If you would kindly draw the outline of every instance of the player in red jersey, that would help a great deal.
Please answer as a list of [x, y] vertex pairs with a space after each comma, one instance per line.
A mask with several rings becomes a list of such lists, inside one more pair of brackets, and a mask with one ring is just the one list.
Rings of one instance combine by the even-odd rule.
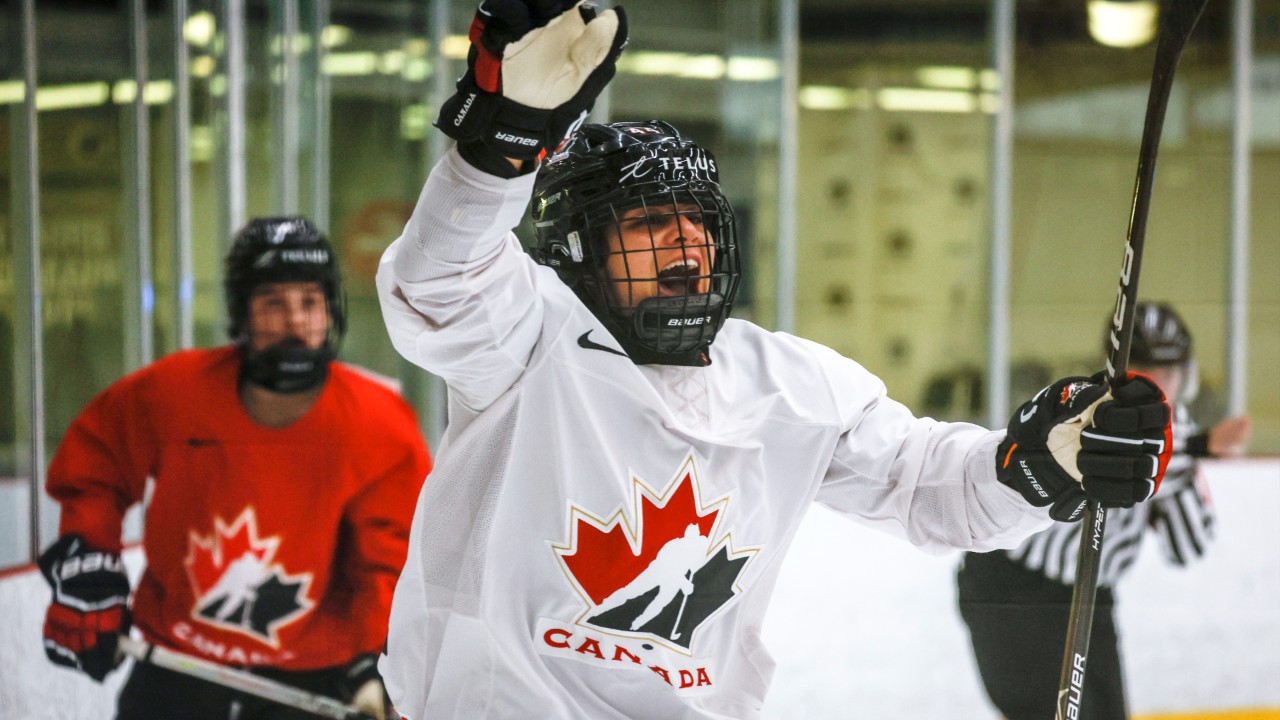
[[[116, 638], [135, 624], [147, 641], [351, 702], [376, 717], [385, 717], [385, 695], [374, 661], [384, 644], [392, 592], [404, 561], [414, 504], [431, 462], [411, 408], [393, 389], [334, 359], [345, 325], [338, 267], [331, 246], [309, 221], [297, 217], [253, 220], [238, 233], [226, 261], [225, 291], [232, 345], [174, 353], [118, 381], [92, 400], [71, 425], [49, 468], [47, 490], [62, 506], [60, 537], [38, 561], [54, 592], [43, 633], [49, 659], [101, 679], [117, 665]], [[120, 692], [119, 719], [289, 718], [309, 716], [156, 667], [139, 663]], [[127, 508], [145, 499], [145, 569], [133, 594], [120, 560], [122, 519]]]

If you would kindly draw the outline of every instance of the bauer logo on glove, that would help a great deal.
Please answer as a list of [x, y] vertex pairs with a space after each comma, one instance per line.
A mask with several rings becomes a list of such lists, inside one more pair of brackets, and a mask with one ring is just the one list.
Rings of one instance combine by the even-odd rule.
[[1089, 499], [1108, 507], [1128, 507], [1155, 494], [1171, 454], [1170, 410], [1160, 389], [1147, 377], [1131, 373], [1113, 391], [1108, 388], [1101, 373], [1091, 378], [1075, 377], [1063, 379], [1044, 389], [1015, 412], [997, 455], [997, 475], [1001, 482], [1018, 491], [1029, 502], [1037, 507], [1051, 506], [1050, 515], [1057, 521], [1079, 521]]

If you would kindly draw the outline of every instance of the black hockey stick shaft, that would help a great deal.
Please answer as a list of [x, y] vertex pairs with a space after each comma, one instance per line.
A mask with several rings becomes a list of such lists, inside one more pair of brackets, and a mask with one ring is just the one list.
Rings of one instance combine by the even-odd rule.
[[122, 635], [118, 640], [120, 651], [140, 662], [146, 663], [304, 711], [330, 720], [375, 720], [372, 716], [332, 698], [311, 693], [261, 676], [157, 646]]
[[[1163, 5], [1156, 43], [1156, 53], [1138, 160], [1137, 174], [1116, 301], [1109, 339], [1106, 372], [1112, 388], [1126, 374], [1134, 326], [1139, 278], [1159, 143], [1175, 72], [1183, 50], [1208, 0], [1169, 0]], [[1079, 720], [1105, 527], [1106, 512], [1096, 501], [1090, 501], [1083, 519], [1075, 580], [1055, 715], [1056, 720]]]

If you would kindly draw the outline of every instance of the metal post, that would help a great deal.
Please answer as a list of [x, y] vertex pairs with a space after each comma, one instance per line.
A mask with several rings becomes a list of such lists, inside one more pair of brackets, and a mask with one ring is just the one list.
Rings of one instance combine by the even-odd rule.
[[779, 4], [780, 77], [781, 87], [778, 153], [778, 216], [776, 258], [776, 307], [775, 330], [787, 332], [795, 332], [796, 255], [796, 193], [798, 154], [799, 4], [799, 0], [782, 0]]
[[[300, 93], [299, 82], [300, 64], [296, 44], [300, 35], [300, 25], [298, 0], [278, 0], [273, 6], [276, 13], [274, 35], [279, 43], [280, 56], [275, 66], [279, 74], [273, 78], [274, 161], [273, 166], [273, 209], [277, 215], [295, 215], [299, 210], [298, 198]], [[318, 32], [314, 40], [319, 44], [320, 38]]]
[[131, 72], [135, 81], [135, 91], [129, 114], [129, 131], [125, 145], [125, 164], [130, 182], [126, 189], [125, 224], [127, 231], [125, 246], [131, 250], [124, 258], [124, 286], [129, 298], [125, 305], [125, 368], [132, 371], [154, 360], [154, 289], [152, 277], [152, 239], [150, 173], [150, 125], [145, 90], [149, 80], [146, 0], [130, 0], [127, 10], [128, 16]]
[[226, 88], [225, 101], [226, 127], [225, 174], [222, 242], [229, 242], [232, 234], [246, 223], [247, 217], [246, 186], [245, 24], [244, 0], [226, 0], [224, 10], [224, 43]]
[[1251, 162], [1253, 41], [1254, 9], [1253, 0], [1236, 0], [1233, 6], [1232, 27], [1232, 81], [1234, 105], [1231, 130], [1230, 231], [1230, 253], [1227, 285], [1229, 292], [1227, 319], [1227, 414], [1231, 416], [1245, 413], [1247, 406], [1248, 314], [1250, 215], [1250, 188]]
[[998, 79], [996, 111], [992, 119], [990, 177], [990, 233], [989, 324], [986, 385], [987, 426], [993, 428], [1004, 427], [1009, 409], [1009, 320], [1012, 181], [1015, 14], [1014, 0], [992, 0], [992, 65]]
[[172, 260], [174, 273], [174, 330], [177, 347], [181, 349], [191, 348], [194, 344], [194, 328], [193, 311], [194, 283], [192, 237], [192, 179], [190, 159], [190, 120], [191, 92], [189, 70], [189, 58], [184, 29], [189, 12], [188, 0], [174, 0], [172, 23], [172, 39], [174, 56], [173, 137], [174, 203], [174, 239]]
[[320, 39], [330, 20], [330, 0], [315, 0], [313, 4], [314, 19], [312, 26], [316, 39], [314, 59], [315, 64], [314, 81], [314, 136], [311, 216], [317, 226], [332, 234], [330, 224], [330, 149], [331, 87], [327, 75], [323, 72], [324, 58], [327, 51]]
[[[45, 404], [43, 382], [43, 343], [40, 241], [40, 218], [38, 132], [36, 101], [37, 62], [35, 0], [20, 0], [20, 27], [21, 67], [24, 85], [23, 102], [12, 108], [11, 199], [15, 228], [13, 247], [15, 264], [15, 363], [16, 455], [19, 475], [26, 471], [29, 491], [29, 558], [34, 561], [41, 545], [41, 499], [45, 476]], [[26, 345], [25, 363], [21, 349]], [[20, 449], [25, 440], [25, 453]]]

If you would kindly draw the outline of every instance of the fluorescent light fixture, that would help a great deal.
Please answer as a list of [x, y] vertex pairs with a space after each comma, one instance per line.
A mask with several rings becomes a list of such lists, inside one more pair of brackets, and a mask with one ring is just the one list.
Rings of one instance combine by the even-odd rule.
[[[288, 44], [292, 46], [292, 54], [297, 55], [305, 53], [311, 49], [312, 43], [310, 36], [303, 33], [293, 34], [292, 41]], [[277, 56], [282, 54], [282, 49], [285, 45], [285, 35], [276, 35], [272, 37], [270, 44], [270, 51], [272, 55]]]
[[190, 157], [193, 162], [208, 162], [213, 159], [216, 148], [215, 137], [212, 127], [203, 125], [193, 125], [189, 132], [189, 141]]
[[993, 93], [981, 93], [978, 97], [978, 106], [980, 111], [989, 114], [995, 114], [999, 107], [999, 96]]
[[724, 76], [726, 69], [726, 63], [722, 57], [715, 55], [689, 55], [682, 61], [679, 71], [674, 74], [681, 78], [713, 80]]
[[920, 85], [932, 88], [968, 90], [974, 88], [977, 82], [978, 74], [974, 69], [960, 66], [925, 66], [916, 70], [916, 78]]
[[1089, 0], [1087, 6], [1089, 33], [1101, 45], [1123, 48], [1137, 47], [1148, 43], [1155, 37], [1158, 13], [1158, 4], [1151, 0], [1133, 0], [1129, 1], [1107, 0]]
[[989, 69], [984, 69], [979, 72], [979, 86], [982, 90], [992, 92], [1000, 89], [1000, 77], [997, 71]]
[[198, 47], [207, 47], [214, 37], [216, 30], [216, 19], [210, 11], [200, 11], [188, 17], [183, 26], [183, 34], [187, 42]]
[[776, 79], [779, 75], [778, 62], [772, 58], [745, 56], [731, 56], [728, 61], [727, 75], [730, 80], [739, 81], [766, 81]]
[[220, 74], [212, 77], [209, 81], [209, 90], [210, 94], [216, 97], [220, 97], [225, 95], [227, 91], [227, 76]]
[[338, 52], [327, 54], [323, 57], [323, 73], [334, 76], [358, 76], [374, 74], [378, 66], [379, 58], [377, 53], [369, 51], [363, 52]]
[[624, 53], [618, 60], [618, 71], [638, 75], [675, 75], [679, 73], [687, 55], [683, 53], [673, 52], [647, 51], [639, 51], [632, 53]]
[[401, 74], [404, 79], [413, 82], [423, 81], [430, 76], [432, 68], [432, 63], [427, 58], [417, 57], [407, 61]]
[[967, 113], [977, 110], [977, 98], [973, 93], [961, 91], [894, 87], [888, 87], [877, 90], [876, 101], [880, 108], [886, 111], [907, 111]]
[[427, 138], [431, 117], [430, 109], [424, 104], [414, 104], [404, 108], [401, 113], [400, 131], [402, 138], [410, 140], [421, 140]]
[[425, 57], [429, 49], [429, 44], [425, 39], [417, 38], [413, 38], [404, 41], [402, 44], [403, 51], [410, 57]]
[[213, 75], [216, 68], [216, 61], [214, 57], [207, 55], [200, 55], [191, 59], [189, 66], [191, 75], [196, 77], [207, 78]]
[[16, 81], [0, 81], [0, 104], [13, 104], [22, 102], [25, 96], [25, 82], [18, 80]]
[[450, 59], [461, 60], [467, 57], [470, 46], [470, 41], [467, 35], [447, 35], [442, 42], [442, 50], [445, 57]]
[[854, 110], [863, 110], [871, 108], [871, 94], [866, 88], [851, 89], [835, 86], [810, 85], [799, 88], [798, 93], [798, 101], [801, 107], [808, 110], [825, 111]]
[[38, 88], [36, 92], [36, 106], [38, 110], [54, 110], [97, 106], [105, 103], [110, 98], [111, 86], [105, 82], [94, 82], [45, 87]]
[[320, 40], [323, 47], [328, 48], [339, 47], [348, 43], [351, 39], [353, 35], [352, 29], [347, 26], [332, 24], [327, 26], [322, 30]]
[[[172, 99], [174, 88], [171, 80], [154, 80], [146, 83], [143, 94], [144, 103], [153, 105], [167, 103]], [[117, 104], [125, 104], [132, 103], [136, 96], [136, 82], [131, 79], [117, 81], [112, 88], [112, 101]]]
[[380, 57], [378, 64], [378, 69], [382, 74], [391, 75], [401, 74], [406, 65], [406, 54], [401, 50], [392, 50], [384, 52]]

